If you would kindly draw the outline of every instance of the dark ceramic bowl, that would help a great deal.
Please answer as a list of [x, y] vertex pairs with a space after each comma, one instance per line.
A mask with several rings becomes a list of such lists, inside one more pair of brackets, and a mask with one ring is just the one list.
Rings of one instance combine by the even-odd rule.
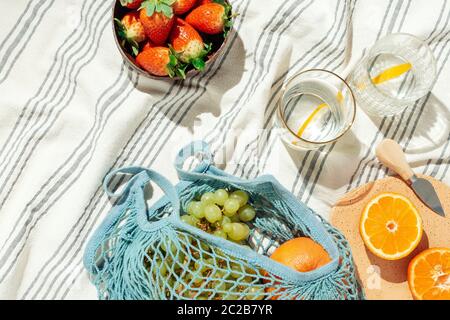
[[[118, 36], [115, 25], [114, 20], [116, 18], [120, 20], [130, 10], [121, 6], [120, 1], [116, 0], [114, 3], [112, 13], [112, 24], [115, 42], [123, 58], [132, 69], [144, 76], [151, 79], [169, 79], [178, 80], [182, 79], [177, 77], [171, 78], [168, 76], [163, 77], [154, 75], [141, 68], [136, 62], [135, 58], [120, 44], [119, 36]], [[225, 38], [222, 34], [212, 36], [202, 34], [205, 43], [212, 43], [212, 49], [207, 58], [205, 69], [201, 71], [191, 67], [186, 73], [186, 79], [205, 71], [211, 64], [223, 54], [225, 45], [234, 29], [232, 27]], [[224, 1], [231, 5], [228, 0]]]

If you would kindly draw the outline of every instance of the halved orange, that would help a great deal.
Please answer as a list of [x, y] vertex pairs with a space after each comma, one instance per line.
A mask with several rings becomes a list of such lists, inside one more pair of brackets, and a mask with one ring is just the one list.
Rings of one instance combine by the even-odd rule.
[[362, 214], [360, 222], [360, 233], [365, 244], [370, 251], [375, 255], [386, 260], [398, 260], [407, 256], [417, 247], [421, 240], [423, 231], [421, 218], [416, 208], [409, 199], [401, 195], [392, 193], [383, 193], [372, 199], [365, 208]]
[[450, 248], [432, 248], [423, 252], [414, 258], [410, 263], [408, 269], [408, 281], [411, 292], [416, 300], [450, 300]]

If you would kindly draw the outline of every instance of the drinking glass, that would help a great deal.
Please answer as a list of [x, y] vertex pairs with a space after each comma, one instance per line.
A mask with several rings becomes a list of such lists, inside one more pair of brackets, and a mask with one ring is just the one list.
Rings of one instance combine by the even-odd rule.
[[358, 63], [350, 76], [349, 82], [356, 96], [358, 103], [369, 115], [378, 116], [394, 116], [401, 113], [410, 106], [430, 92], [436, 80], [436, 62], [430, 47], [420, 39], [410, 34], [398, 33], [400, 34], [391, 34], [379, 40]]
[[276, 123], [280, 130], [281, 139], [290, 147], [299, 150], [314, 150], [337, 140], [345, 134], [351, 127], [355, 119], [356, 105], [352, 90], [345, 80], [332, 72], [324, 70], [314, 69], [299, 73], [289, 80], [284, 86], [282, 96], [278, 103], [278, 109]]

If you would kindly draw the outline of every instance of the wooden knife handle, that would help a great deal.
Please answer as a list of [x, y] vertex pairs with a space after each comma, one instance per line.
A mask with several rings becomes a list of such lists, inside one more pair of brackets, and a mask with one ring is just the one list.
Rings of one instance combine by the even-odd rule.
[[380, 162], [393, 171], [402, 177], [403, 180], [408, 181], [414, 176], [414, 173], [407, 161], [404, 152], [400, 145], [396, 142], [390, 139], [386, 139], [378, 146], [376, 150], [376, 154]]

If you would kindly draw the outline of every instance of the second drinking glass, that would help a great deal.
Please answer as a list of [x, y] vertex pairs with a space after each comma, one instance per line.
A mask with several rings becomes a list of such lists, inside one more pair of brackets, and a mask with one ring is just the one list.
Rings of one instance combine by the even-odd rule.
[[430, 47], [420, 39], [412, 35], [399, 33], [400, 34], [391, 34], [378, 41], [359, 62], [351, 75], [349, 82], [356, 96], [358, 105], [371, 115], [376, 116], [393, 116], [400, 113], [430, 92], [436, 80], [436, 63]]

